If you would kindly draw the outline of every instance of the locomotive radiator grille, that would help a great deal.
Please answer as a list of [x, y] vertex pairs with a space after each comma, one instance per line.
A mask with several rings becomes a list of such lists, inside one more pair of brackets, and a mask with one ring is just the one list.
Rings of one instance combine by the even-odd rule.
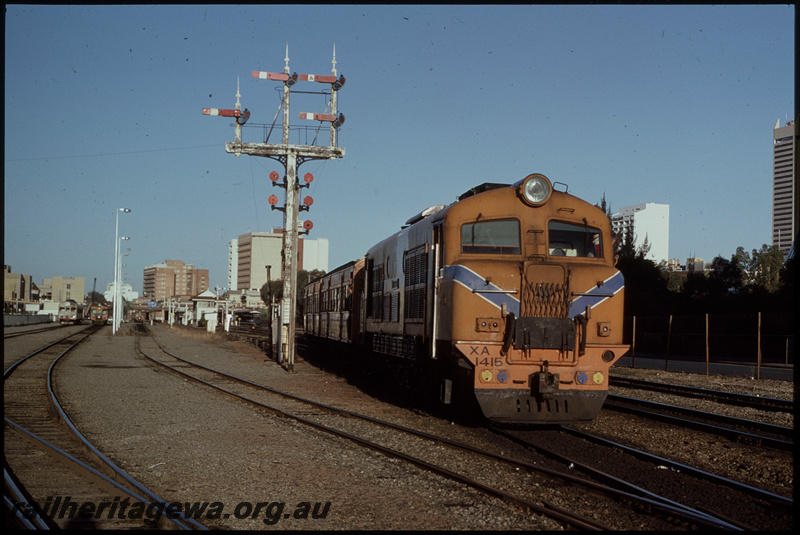
[[566, 282], [561, 284], [552, 282], [534, 282], [526, 281], [523, 293], [521, 315], [525, 317], [540, 317], [563, 318], [568, 317], [569, 307], [569, 284]]

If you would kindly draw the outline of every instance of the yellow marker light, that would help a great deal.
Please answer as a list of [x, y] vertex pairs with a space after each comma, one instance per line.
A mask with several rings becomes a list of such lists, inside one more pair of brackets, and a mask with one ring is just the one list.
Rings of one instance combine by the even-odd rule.
[[604, 376], [602, 372], [596, 372], [593, 376], [593, 382], [598, 385], [603, 383], [604, 381]]
[[489, 370], [483, 370], [480, 375], [481, 380], [484, 382], [489, 382], [492, 380], [493, 376], [492, 372]]

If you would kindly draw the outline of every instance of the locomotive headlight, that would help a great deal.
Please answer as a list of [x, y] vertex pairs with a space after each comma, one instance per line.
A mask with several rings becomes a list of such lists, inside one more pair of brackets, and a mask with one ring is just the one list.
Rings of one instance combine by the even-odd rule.
[[549, 198], [552, 191], [552, 187], [550, 182], [544, 175], [538, 174], [533, 174], [525, 178], [521, 183], [518, 190], [520, 195], [526, 203], [532, 206], [539, 206], [545, 203]]

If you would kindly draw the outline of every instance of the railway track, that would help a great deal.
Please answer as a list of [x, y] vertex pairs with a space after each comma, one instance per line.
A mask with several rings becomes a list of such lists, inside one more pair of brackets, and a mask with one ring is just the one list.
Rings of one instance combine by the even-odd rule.
[[45, 332], [61, 329], [66, 326], [60, 325], [51, 326], [28, 329], [18, 331], [8, 332], [4, 332], [4, 339], [16, 338], [17, 337], [29, 335], [38, 334]]
[[783, 451], [793, 451], [793, 429], [766, 423], [743, 419], [666, 404], [609, 394], [603, 409], [620, 411], [650, 419], [655, 419], [672, 425], [689, 428], [716, 435], [722, 436], [735, 441]]
[[[572, 473], [582, 473], [596, 481], [633, 493], [669, 503], [690, 501], [697, 514], [709, 514], [741, 529], [749, 530], [760, 529], [788, 529], [792, 524], [794, 504], [791, 498], [711, 473], [567, 426], [560, 426], [552, 429], [535, 431], [492, 429], [498, 436], [542, 454], [552, 461], [557, 468]], [[749, 525], [754, 519], [759, 519], [760, 526]], [[770, 525], [763, 526], [764, 518]]]
[[[139, 350], [150, 361], [192, 380], [278, 415], [369, 448], [469, 486], [484, 493], [554, 519], [560, 523], [580, 529], [608, 529], [605, 519], [629, 517], [632, 511], [647, 511], [645, 525], [666, 529], [683, 526], [739, 529], [734, 525], [705, 513], [648, 496], [638, 495], [557, 471], [545, 469], [531, 462], [488, 451], [480, 448], [302, 398], [203, 366], [168, 352], [155, 338], [142, 336], [149, 330], [140, 325]], [[563, 494], [569, 504], [558, 506], [539, 497], [541, 487], [549, 486], [569, 488]], [[642, 526], [637, 522], [626, 527]], [[606, 515], [597, 515], [602, 510]]]
[[74, 425], [64, 410], [54, 387], [54, 376], [62, 358], [99, 329], [93, 326], [64, 337], [39, 349], [8, 366], [4, 373], [4, 493], [7, 523], [15, 527], [30, 529], [76, 528], [91, 529], [137, 529], [154, 527], [188, 529], [204, 529], [201, 524], [178, 515], [165, 514], [164, 509], [166, 502], [126, 474], [89, 442]]
[[794, 401], [720, 391], [663, 383], [612, 375], [610, 381], [611, 386], [652, 391], [710, 400], [715, 402], [755, 408], [760, 410], [769, 411], [794, 412]]

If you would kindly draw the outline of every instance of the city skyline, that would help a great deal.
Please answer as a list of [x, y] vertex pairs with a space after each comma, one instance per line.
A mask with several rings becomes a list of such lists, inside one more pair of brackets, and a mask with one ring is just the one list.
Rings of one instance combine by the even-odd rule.
[[[229, 239], [282, 226], [282, 213], [270, 210], [266, 197], [279, 193], [266, 176], [282, 168], [270, 159], [226, 154], [224, 144], [234, 139], [230, 120], [202, 116], [203, 107], [233, 108], [239, 78], [242, 105], [252, 112], [243, 140], [255, 142], [278, 111], [278, 83], [249, 77], [253, 70], [282, 72], [287, 43], [291, 72], [329, 74], [334, 44], [338, 71], [348, 80], [339, 93], [339, 110], [348, 118], [338, 133], [344, 159], [307, 162], [298, 171], [314, 173], [312, 209], [302, 215], [315, 223], [309, 239], [328, 238], [332, 268], [354, 259], [399, 228], [408, 217], [432, 205], [451, 203], [457, 195], [482, 182], [513, 182], [535, 171], [568, 185], [570, 193], [596, 204], [605, 196], [612, 212], [644, 201], [671, 205], [669, 258], [731, 256], [739, 245], [749, 252], [771, 242], [773, 124], [793, 119], [795, 6], [315, 6], [197, 6], [62, 6], [8, 5], [6, 14], [5, 139], [5, 262], [16, 273], [30, 274], [35, 284], [54, 276], [96, 277], [100, 288], [113, 281], [115, 210], [123, 206], [132, 212], [120, 215], [120, 235], [126, 236], [128, 283], [141, 292], [143, 267], [171, 257], [210, 269], [209, 287], [226, 287]], [[292, 94], [292, 126], [314, 124], [297, 118], [298, 112], [325, 112], [323, 96]], [[274, 31], [268, 20], [298, 20], [298, 28]], [[320, 89], [300, 84], [298, 91]]]

